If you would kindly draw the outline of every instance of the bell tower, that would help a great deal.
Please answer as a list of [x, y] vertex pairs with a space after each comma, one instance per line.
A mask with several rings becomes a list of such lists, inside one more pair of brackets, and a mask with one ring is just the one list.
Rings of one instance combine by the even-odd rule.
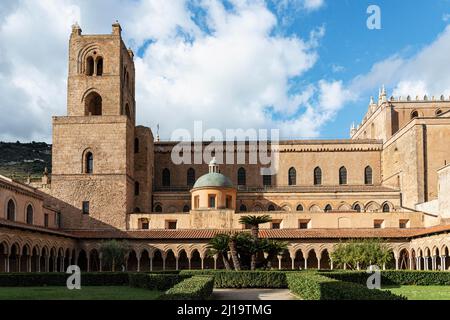
[[133, 58], [133, 52], [126, 47], [121, 36], [122, 29], [118, 22], [112, 25], [112, 33], [104, 35], [83, 35], [81, 28], [77, 24], [72, 27], [69, 46], [68, 90], [67, 95], [67, 116], [53, 118], [52, 185], [52, 194], [69, 205], [64, 212], [71, 212], [62, 217], [63, 228], [82, 229], [105, 228], [126, 229], [126, 215], [134, 210], [134, 152], [135, 130], [135, 72]]

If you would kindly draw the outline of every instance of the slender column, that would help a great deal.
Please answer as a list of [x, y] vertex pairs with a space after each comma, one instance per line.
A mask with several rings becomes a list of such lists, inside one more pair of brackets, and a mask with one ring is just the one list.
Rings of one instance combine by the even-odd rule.
[[217, 270], [217, 259], [218, 259], [217, 255], [214, 255], [214, 270]]
[[278, 257], [278, 267], [280, 271], [282, 268], [282, 256], [278, 256], [277, 259]]
[[413, 259], [411, 256], [409, 259], [409, 269], [412, 270], [413, 270]]
[[100, 256], [99, 259], [99, 271], [102, 272], [103, 271], [102, 256]]
[[322, 260], [318, 257], [317, 256], [318, 265], [317, 263], [318, 269], [319, 271], [321, 268], [320, 260]]
[[190, 271], [191, 269], [191, 258], [188, 258], [188, 267]]
[[140, 263], [141, 257], [139, 257], [141, 256], [137, 257], [137, 272], [140, 272]]
[[6, 273], [9, 273], [10, 271], [10, 265], [9, 261], [10, 257], [9, 253], [6, 257], [5, 265], [5, 269]]
[[37, 263], [36, 268], [38, 273], [42, 272], [41, 271], [41, 255], [38, 254], [37, 257]]
[[444, 256], [446, 255], [442, 256], [442, 265], [441, 263], [442, 267], [442, 271], [445, 271], [446, 269], [446, 256]]
[[395, 264], [396, 270], [399, 270], [399, 259], [395, 257]]
[[436, 260], [436, 256], [432, 256], [431, 260], [432, 262], [432, 270], [436, 270], [437, 265], [436, 262], [437, 262]]
[[429, 257], [424, 257], [424, 270], [428, 270], [428, 261]]
[[383, 263], [383, 270], [386, 270], [386, 265], [387, 264]]
[[150, 257], [150, 271], [153, 271], [153, 257]]
[[295, 268], [295, 256], [293, 259], [291, 256], [291, 269], [294, 270]]
[[167, 270], [166, 269], [166, 256], [162, 256], [163, 264], [163, 271]]
[[204, 270], [204, 257], [201, 257], [201, 269]]
[[21, 273], [19, 272], [21, 272], [21, 257], [22, 257], [21, 255], [17, 255], [16, 258], [17, 272]]
[[179, 258], [177, 257], [175, 257], [176, 266], [176, 270], [179, 270]]
[[307, 270], [308, 269], [307, 266], [307, 258], [305, 258], [305, 268], [303, 269]]
[[334, 270], [334, 264], [333, 260], [330, 260], [330, 269], [333, 270]]
[[32, 270], [32, 257], [29, 255], [27, 258], [27, 267], [28, 271], [26, 272], [31, 272]]

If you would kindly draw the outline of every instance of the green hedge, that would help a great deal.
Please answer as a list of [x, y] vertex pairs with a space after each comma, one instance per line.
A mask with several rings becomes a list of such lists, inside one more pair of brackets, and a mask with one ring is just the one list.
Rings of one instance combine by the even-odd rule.
[[130, 273], [128, 277], [129, 281], [128, 283], [131, 287], [142, 288], [153, 290], [164, 291], [174, 286], [190, 276], [185, 275], [171, 274], [162, 274], [134, 273]]
[[213, 291], [214, 285], [214, 277], [210, 276], [194, 276], [184, 280], [168, 290], [162, 295], [161, 295], [159, 299], [164, 300], [204, 300], [208, 299], [211, 295]]
[[209, 275], [214, 276], [214, 284], [216, 288], [287, 288], [286, 273], [277, 271], [242, 271], [238, 272], [234, 271], [211, 271], [203, 270], [195, 271], [193, 270], [189, 271], [181, 271], [180, 275], [187, 275], [191, 276], [200, 275]]
[[[417, 285], [421, 286], [436, 285], [442, 286], [446, 285], [450, 285], [450, 272], [434, 271], [421, 271], [399, 270], [397, 271], [390, 270], [386, 271], [381, 271], [381, 286], [400, 285]], [[369, 276], [366, 272], [356, 271], [335, 271], [331, 272], [322, 272], [321, 274], [325, 275], [334, 279], [361, 284], [365, 285]]]
[[[65, 273], [2, 273], [0, 276], [0, 287], [29, 287], [52, 286], [66, 286], [66, 282], [70, 275]], [[128, 273], [108, 273], [81, 273], [81, 286], [113, 286], [128, 285]]]
[[394, 295], [390, 291], [372, 290], [360, 284], [336, 280], [317, 273], [303, 272], [304, 273], [290, 273], [286, 274], [288, 285], [291, 292], [306, 300], [406, 300], [405, 297]]

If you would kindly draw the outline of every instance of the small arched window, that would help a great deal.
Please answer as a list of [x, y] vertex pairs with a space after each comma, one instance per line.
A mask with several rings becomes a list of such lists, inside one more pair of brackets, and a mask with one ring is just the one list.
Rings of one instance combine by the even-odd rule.
[[139, 182], [135, 182], [135, 196], [139, 196], [140, 192], [140, 186]]
[[85, 173], [88, 174], [92, 174], [94, 169], [94, 158], [92, 152], [87, 152], [85, 158]]
[[365, 185], [369, 185], [373, 184], [373, 179], [372, 168], [369, 166], [368, 165], [365, 169], [365, 173], [364, 177]]
[[96, 70], [96, 75], [98, 76], [102, 76], [103, 74], [103, 59], [104, 58], [101, 57], [97, 58], [97, 62], [96, 65], [97, 69]]
[[89, 76], [93, 76], [94, 72], [94, 60], [92, 56], [91, 56], [87, 58], [86, 65], [86, 75]]
[[240, 207], [240, 212], [247, 212], [247, 208], [243, 203]]
[[316, 185], [317, 186], [322, 184], [322, 171], [320, 167], [316, 167], [314, 170], [314, 185]]
[[419, 115], [418, 111], [413, 111], [411, 114], [411, 119], [414, 119], [419, 117]]
[[270, 206], [269, 204], [268, 211], [275, 211], [275, 206], [271, 204]]
[[347, 183], [347, 169], [345, 167], [341, 167], [339, 170], [339, 184], [342, 185], [346, 185]]
[[296, 209], [296, 211], [303, 212], [304, 210], [304, 209], [303, 205], [299, 204]]
[[355, 204], [357, 205], [354, 205], [353, 210], [359, 213], [361, 212], [361, 206], [359, 204]]
[[185, 213], [190, 211], [190, 207], [187, 205], [186, 204], [183, 208], [183, 212], [185, 212]]
[[195, 170], [193, 168], [189, 168], [187, 172], [187, 186], [192, 187], [195, 183], [196, 177]]
[[166, 169], [163, 170], [162, 175], [162, 186], [165, 187], [170, 187], [171, 183], [171, 175], [170, 170], [166, 168]]
[[15, 202], [11, 199], [10, 199], [7, 204], [7, 220], [11, 221], [15, 221], [16, 211], [16, 207]]
[[99, 94], [95, 92], [91, 92], [90, 94], [86, 96], [85, 101], [85, 115], [88, 116], [98, 116], [102, 115], [102, 98]]
[[390, 208], [389, 204], [385, 203], [383, 206], [382, 210], [385, 214], [386, 213], [390, 212]]
[[439, 110], [436, 110], [435, 115], [437, 116], [443, 113], [441, 109], [437, 109]]
[[139, 153], [140, 145], [139, 139], [137, 138], [135, 138], [134, 143], [134, 152], [135, 154]]
[[154, 211], [157, 213], [162, 213], [162, 207], [160, 205], [156, 205]]
[[27, 207], [26, 212], [26, 223], [29, 224], [33, 224], [33, 218], [34, 220], [33, 214], [34, 216], [34, 211], [32, 206], [30, 203]]
[[292, 168], [289, 169], [288, 176], [288, 182], [289, 186], [295, 186], [296, 184], [296, 169], [292, 167]]
[[245, 169], [241, 167], [238, 171], [238, 186], [245, 186], [246, 184], [246, 171]]
[[325, 210], [325, 212], [329, 212], [333, 210], [331, 205], [328, 204], [325, 208], [324, 212]]

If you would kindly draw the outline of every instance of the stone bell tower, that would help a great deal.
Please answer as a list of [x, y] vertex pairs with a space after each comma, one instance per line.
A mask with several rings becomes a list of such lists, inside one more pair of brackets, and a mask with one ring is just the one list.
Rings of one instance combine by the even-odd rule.
[[121, 26], [116, 22], [112, 27], [112, 33], [105, 35], [83, 35], [81, 29], [77, 24], [73, 26], [69, 46], [69, 67], [67, 101], [67, 117], [53, 117], [53, 146], [52, 195], [68, 204], [63, 213], [62, 222], [63, 228], [80, 229], [107, 228], [126, 229], [126, 215], [134, 210], [134, 155], [135, 125], [135, 72], [132, 51], [126, 48], [121, 36]]

